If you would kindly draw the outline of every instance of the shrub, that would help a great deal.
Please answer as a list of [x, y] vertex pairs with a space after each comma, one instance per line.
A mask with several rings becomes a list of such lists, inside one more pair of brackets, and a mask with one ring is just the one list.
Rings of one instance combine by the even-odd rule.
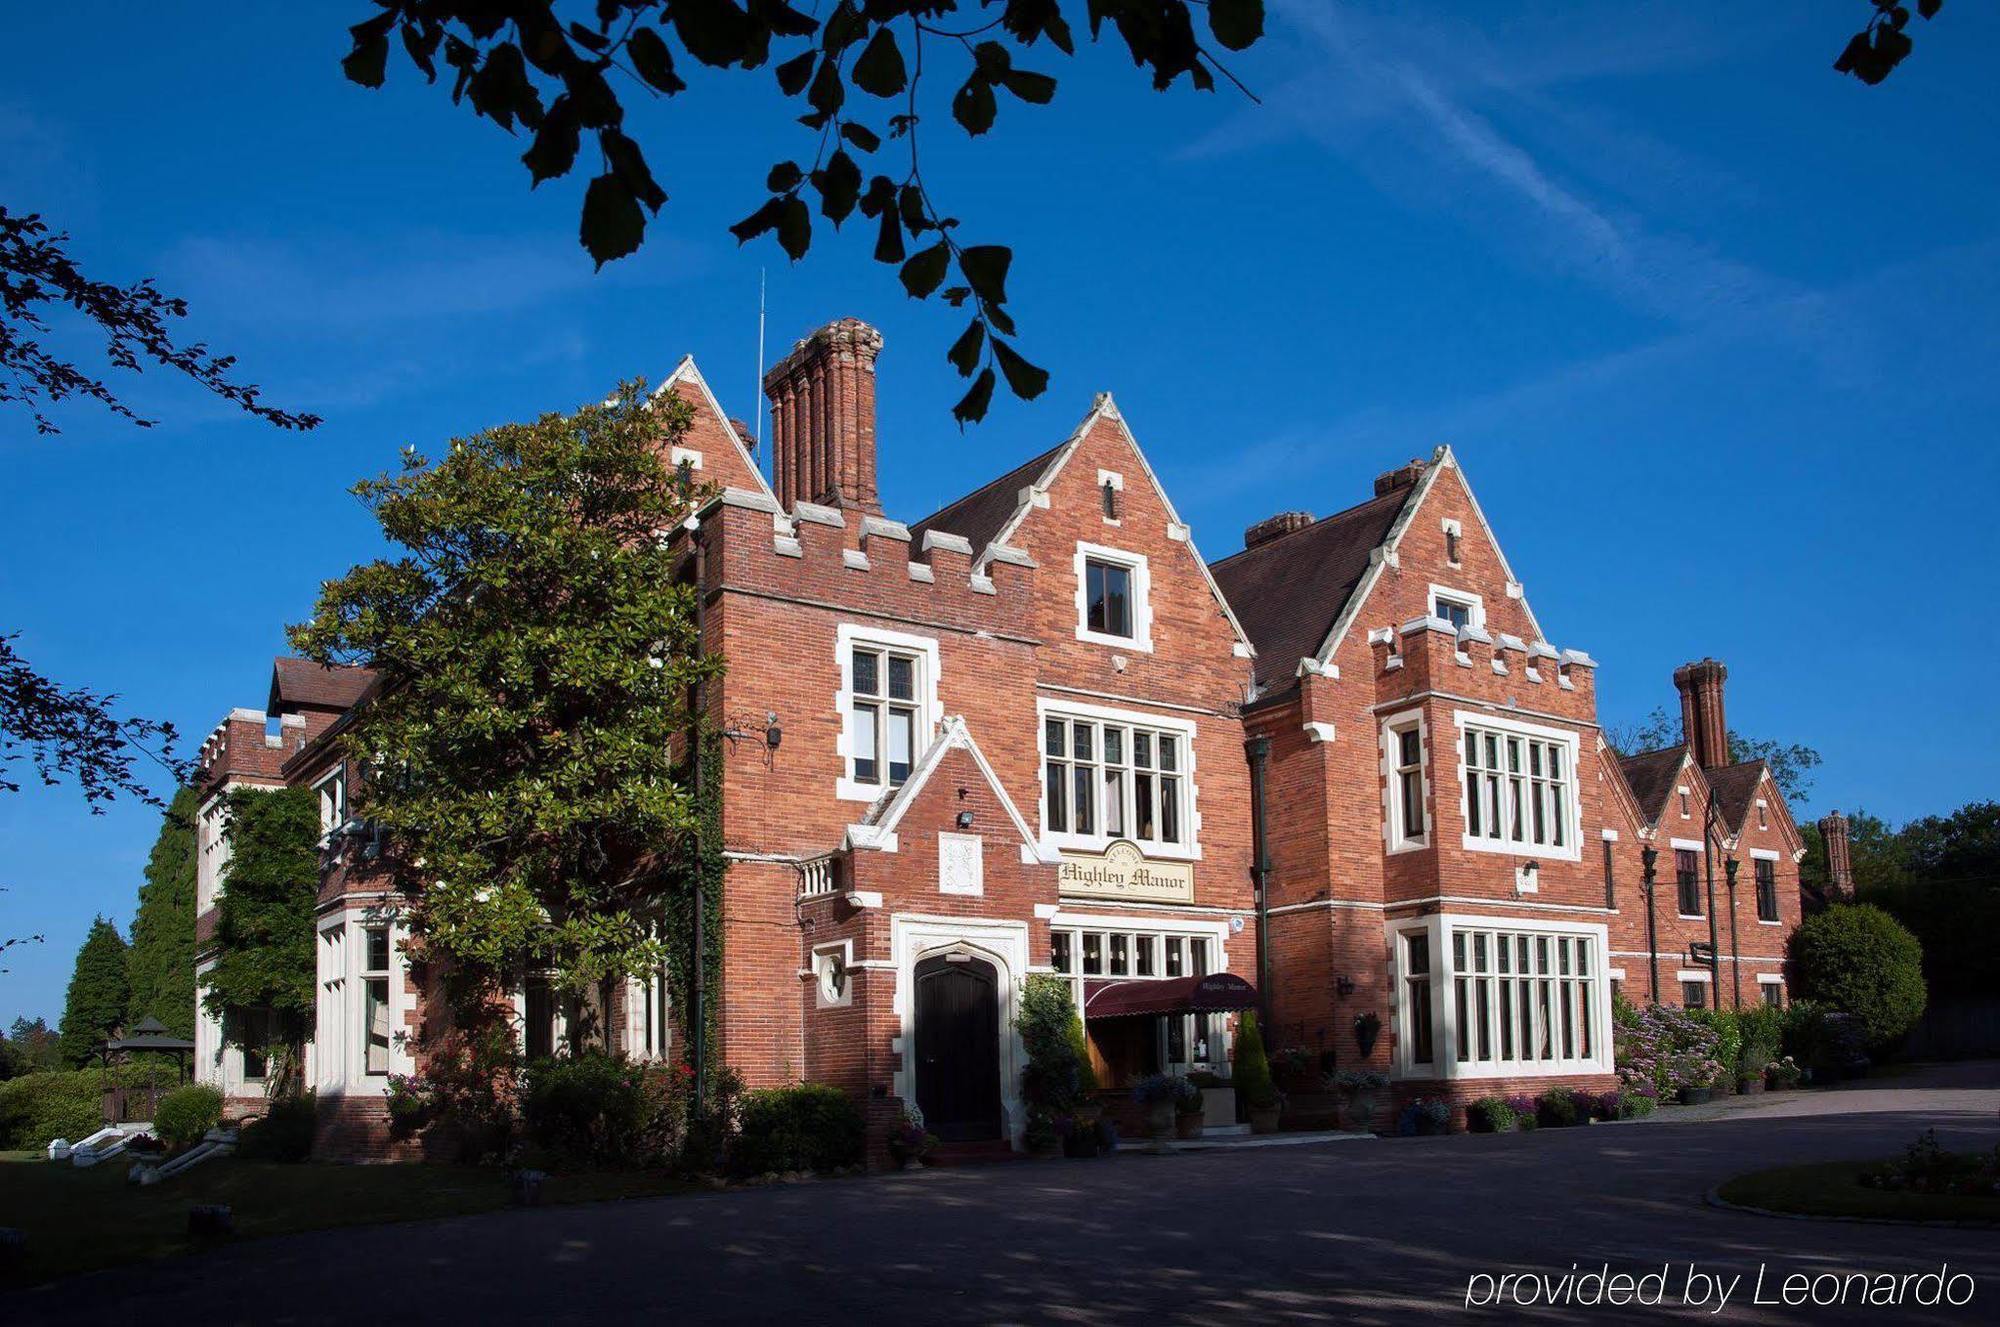
[[1422, 1097], [1405, 1106], [1398, 1116], [1398, 1133], [1405, 1136], [1441, 1134], [1448, 1131], [1450, 1116], [1449, 1104], [1438, 1097]]
[[1733, 1088], [1744, 1044], [1741, 1028], [1736, 1012], [1720, 1009], [1685, 1010], [1687, 1016], [1706, 1027], [1714, 1034], [1713, 1046], [1706, 1048], [1705, 1057], [1715, 1063], [1717, 1069], [1708, 1084], [1682, 1084], [1695, 1086], [1728, 1084]]
[[302, 1094], [282, 1096], [271, 1100], [263, 1117], [245, 1124], [240, 1131], [237, 1152], [247, 1159], [287, 1163], [305, 1162], [310, 1157], [317, 1125], [317, 1106], [315, 1094], [309, 1091]]
[[1548, 1127], [1569, 1127], [1579, 1124], [1583, 1116], [1583, 1109], [1576, 1094], [1570, 1088], [1556, 1087], [1544, 1093], [1536, 1102], [1536, 1115], [1539, 1123]]
[[1889, 1050], [1915, 1025], [1926, 1004], [1921, 947], [1913, 935], [1886, 912], [1872, 905], [1837, 905], [1806, 919], [1793, 933], [1788, 946], [1788, 978], [1800, 998], [1824, 1002], [1859, 1019], [1872, 1049]]
[[1621, 1118], [1621, 1105], [1622, 1093], [1617, 1090], [1611, 1090], [1599, 1094], [1589, 1102], [1589, 1114], [1592, 1119], [1603, 1121], [1611, 1121]]
[[192, 1147], [220, 1123], [223, 1100], [220, 1090], [205, 1084], [191, 1084], [179, 1088], [161, 1098], [155, 1112], [154, 1133], [172, 1149]]
[[1140, 1078], [1131, 1089], [1131, 1098], [1140, 1106], [1153, 1107], [1170, 1103], [1178, 1104], [1185, 1080], [1175, 1074], [1157, 1073]]
[[108, 1077], [102, 1069], [52, 1071], [26, 1074], [0, 1083], [0, 1148], [39, 1150], [58, 1137], [76, 1142], [103, 1127], [103, 1092], [108, 1085], [142, 1086], [156, 1080], [170, 1084], [174, 1071], [140, 1063], [113, 1067]]
[[1710, 1087], [1722, 1076], [1723, 1066], [1716, 1060], [1719, 1038], [1716, 1026], [1690, 1012], [1669, 1006], [1649, 1005], [1620, 1018], [1615, 1028], [1614, 1048], [1620, 1085], [1628, 1091], [1649, 1085], [1658, 1096], [1669, 1096], [1686, 1087]]
[[1531, 1131], [1538, 1126], [1537, 1103], [1534, 1097], [1524, 1094], [1507, 1098], [1506, 1105], [1514, 1112], [1515, 1126], [1519, 1131]]
[[644, 1100], [642, 1067], [606, 1053], [595, 1051], [576, 1056], [538, 1060], [527, 1065], [519, 1103], [522, 1127], [530, 1140], [556, 1157], [578, 1164], [620, 1165], [632, 1159], [642, 1122]]
[[1797, 1086], [1802, 1077], [1802, 1070], [1792, 1056], [1787, 1055], [1770, 1062], [1766, 1067], [1765, 1074], [1767, 1085], [1773, 1089], [1786, 1090]]
[[1034, 974], [1025, 982], [1016, 1026], [1028, 1059], [1020, 1080], [1023, 1100], [1031, 1117], [1050, 1122], [1073, 1111], [1096, 1086], [1086, 1052], [1077, 1045], [1081, 1032], [1067, 980], [1047, 974]]
[[1273, 1082], [1255, 1012], [1246, 1010], [1241, 1016], [1235, 1044], [1233, 1079], [1237, 1090], [1249, 1108], [1266, 1109], [1279, 1104], [1279, 1098]]
[[1658, 1098], [1650, 1089], [1641, 1089], [1624, 1091], [1618, 1094], [1618, 1118], [1623, 1119], [1641, 1118], [1651, 1114], [1657, 1105]]
[[1799, 1000], [1787, 1011], [1782, 1047], [1787, 1056], [1816, 1077], [1829, 1077], [1865, 1068], [1867, 1061], [1867, 1035], [1860, 1018], [1815, 1001]]
[[1510, 1131], [1515, 1128], [1518, 1116], [1511, 1104], [1507, 1100], [1497, 1097], [1485, 1097], [1471, 1103], [1466, 1111], [1468, 1129], [1474, 1132], [1497, 1133]]
[[749, 1093], [743, 1099], [738, 1133], [731, 1151], [731, 1166], [740, 1174], [752, 1175], [803, 1170], [824, 1171], [860, 1163], [863, 1156], [865, 1129], [860, 1111], [844, 1092], [823, 1084], [804, 1084]]
[[1934, 1130], [1927, 1130], [1907, 1148], [1904, 1157], [1867, 1172], [1860, 1179], [1867, 1187], [1937, 1194], [1990, 1195], [2000, 1188], [2000, 1146], [1981, 1152], [1955, 1153], [1940, 1147]]

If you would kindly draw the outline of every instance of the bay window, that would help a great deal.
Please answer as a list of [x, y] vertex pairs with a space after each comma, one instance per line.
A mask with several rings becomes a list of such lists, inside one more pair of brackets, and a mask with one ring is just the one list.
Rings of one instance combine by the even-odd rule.
[[1461, 712], [1458, 716], [1463, 784], [1464, 846], [1473, 849], [1508, 852], [1531, 850], [1571, 859], [1578, 859], [1576, 736], [1572, 733]]
[[1567, 931], [1556, 925], [1497, 918], [1465, 918], [1446, 915], [1399, 929], [1393, 949], [1398, 971], [1398, 1072], [1413, 1077], [1508, 1077], [1598, 1072], [1609, 1068], [1608, 1001], [1602, 964], [1606, 934], [1601, 927]]
[[1042, 742], [1044, 773], [1041, 823], [1045, 833], [1071, 846], [1098, 846], [1120, 838], [1172, 853], [1189, 849], [1191, 733], [1112, 719], [1050, 712], [1043, 715]]

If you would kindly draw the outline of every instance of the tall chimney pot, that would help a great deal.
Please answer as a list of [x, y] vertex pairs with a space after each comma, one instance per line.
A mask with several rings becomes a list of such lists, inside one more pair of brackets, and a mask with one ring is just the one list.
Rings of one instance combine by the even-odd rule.
[[1724, 686], [1728, 669], [1718, 661], [1706, 657], [1701, 660], [1684, 664], [1674, 672], [1674, 681], [1680, 693], [1684, 740], [1690, 748], [1699, 767], [1705, 770], [1731, 764], [1724, 707]]
[[766, 373], [762, 385], [771, 405], [773, 482], [779, 502], [789, 511], [801, 500], [880, 515], [876, 468], [875, 363], [884, 339], [878, 330], [856, 318], [842, 318], [797, 341], [789, 354]]
[[1835, 900], [1851, 900], [1854, 896], [1854, 885], [1851, 865], [1848, 818], [1836, 810], [1818, 822], [1827, 857], [1829, 892]]

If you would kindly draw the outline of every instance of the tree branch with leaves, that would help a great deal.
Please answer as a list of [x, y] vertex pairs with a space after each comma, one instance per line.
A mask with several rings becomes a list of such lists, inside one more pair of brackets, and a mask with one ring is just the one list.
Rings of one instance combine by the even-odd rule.
[[[912, 299], [940, 298], [971, 315], [947, 359], [972, 384], [953, 410], [961, 424], [984, 418], [1000, 376], [1024, 400], [1040, 395], [1050, 376], [1020, 353], [1005, 288], [1013, 251], [1003, 244], [960, 242], [960, 220], [938, 205], [924, 180], [918, 142], [929, 108], [920, 96], [927, 44], [955, 56], [949, 116], [970, 137], [986, 135], [996, 122], [1002, 93], [1028, 105], [1048, 104], [1058, 90], [1055, 76], [1015, 63], [1030, 51], [1076, 52], [1069, 14], [1081, 9], [1093, 42], [1110, 26], [1157, 91], [1186, 79], [1199, 90], [1213, 90], [1218, 77], [1242, 89], [1211, 46], [1241, 52], [1264, 35], [1264, 0], [924, 0], [839, 0], [823, 20], [780, 0], [534, 0], [502, 7], [471, 0], [376, 0], [382, 11], [349, 29], [354, 43], [342, 66], [350, 80], [372, 88], [385, 83], [393, 35], [412, 64], [430, 81], [452, 72], [451, 97], [511, 133], [519, 126], [534, 135], [522, 158], [534, 186], [572, 171], [587, 133], [594, 136], [599, 163], [583, 197], [579, 239], [599, 266], [635, 252], [668, 197], [631, 132], [617, 86], [627, 82], [654, 97], [674, 98], [688, 91], [675, 54], [716, 70], [753, 70], [771, 62], [780, 96], [800, 103], [799, 123], [816, 136], [813, 158], [779, 161], [766, 175], [767, 200], [730, 230], [743, 243], [769, 233], [795, 262], [812, 246], [814, 194], [820, 215], [838, 230], [856, 211], [875, 224], [874, 258], [897, 268], [902, 287]], [[908, 162], [867, 175], [859, 162], [882, 151], [886, 140], [906, 140]]]

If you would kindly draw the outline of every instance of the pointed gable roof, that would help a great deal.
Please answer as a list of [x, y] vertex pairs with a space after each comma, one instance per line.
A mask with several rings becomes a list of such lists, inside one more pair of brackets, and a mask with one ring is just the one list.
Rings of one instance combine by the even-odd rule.
[[[758, 492], [776, 501], [770, 485], [735, 424], [723, 409], [696, 364], [693, 355], [683, 356], [674, 369], [652, 393], [655, 398], [670, 392], [687, 401], [696, 410], [696, 418], [687, 436], [687, 444], [706, 454], [719, 448], [730, 451]], [[726, 476], [719, 481], [724, 487], [736, 486]], [[715, 475], [704, 475], [706, 479], [715, 480]]]
[[321, 665], [302, 658], [280, 657], [273, 660], [273, 672], [267, 708], [273, 714], [300, 707], [344, 711], [356, 703], [367, 691], [375, 679], [375, 672], [367, 667]]
[[1280, 690], [1295, 680], [1299, 661], [1317, 654], [1368, 572], [1373, 551], [1382, 545], [1415, 492], [1414, 486], [1382, 495], [1214, 563], [1210, 570], [1228, 602], [1235, 606], [1256, 652], [1255, 678], [1259, 693]]
[[900, 788], [871, 804], [862, 821], [849, 826], [840, 848], [845, 850], [897, 851], [897, 829], [947, 755], [954, 750], [966, 751], [995, 795], [1019, 837], [1023, 862], [1042, 863], [1058, 860], [1052, 855], [1044, 858], [1037, 837], [978, 746], [962, 716], [951, 715], [943, 720], [940, 732]]
[[934, 531], [958, 535], [968, 540], [977, 554], [995, 541], [1021, 505], [1020, 495], [1023, 488], [1042, 487], [1051, 464], [1069, 443], [1064, 442], [1036, 456], [910, 526], [913, 547], [921, 547], [924, 533]]
[[1762, 784], [1767, 768], [1764, 761], [1760, 759], [1705, 771], [1712, 790], [1712, 796], [1725, 827], [1732, 836], [1740, 833], [1754, 800], [1757, 789]]
[[1617, 754], [1618, 764], [1646, 823], [1653, 826], [1660, 820], [1683, 767], [1688, 764], [1688, 748], [1683, 744], [1632, 755]]

